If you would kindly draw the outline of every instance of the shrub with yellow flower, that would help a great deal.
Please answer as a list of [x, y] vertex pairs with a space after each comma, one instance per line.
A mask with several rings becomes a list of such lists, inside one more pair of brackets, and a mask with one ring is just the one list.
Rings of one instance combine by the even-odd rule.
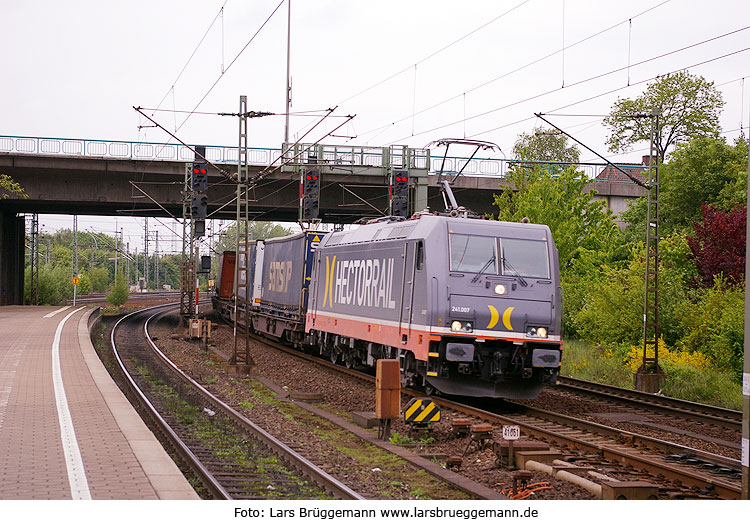
[[[710, 358], [698, 351], [691, 351], [684, 348], [677, 350], [670, 350], [667, 346], [662, 337], [660, 337], [658, 342], [659, 354], [659, 362], [667, 362], [679, 365], [684, 365], [691, 366], [697, 369], [702, 370], [711, 366]], [[624, 361], [626, 365], [634, 372], [638, 370], [643, 361], [643, 351], [642, 347], [631, 346], [631, 350], [627, 354]], [[654, 358], [655, 352], [653, 345], [647, 345], [646, 350], [646, 358]]]

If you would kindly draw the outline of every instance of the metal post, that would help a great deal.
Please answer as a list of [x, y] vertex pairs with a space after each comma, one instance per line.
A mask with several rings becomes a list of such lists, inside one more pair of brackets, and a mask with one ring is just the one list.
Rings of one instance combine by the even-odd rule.
[[[73, 227], [74, 245], [73, 260], [74, 258], [73, 267], [73, 277], [76, 278], [78, 277], [78, 245], [77, 222], [77, 217], [78, 216], [74, 215], [73, 220]], [[73, 306], [76, 306], [77, 281], [73, 280], [74, 291], [73, 302]]]
[[187, 247], [192, 243], [191, 216], [191, 211], [190, 207], [191, 195], [192, 164], [188, 162], [185, 166], [185, 179], [183, 195], [183, 222], [182, 247], [180, 277], [180, 287], [181, 291], [180, 296], [180, 324], [186, 326], [192, 310], [192, 284], [190, 281], [190, 263], [192, 259], [192, 254]]
[[[128, 284], [130, 284], [130, 259], [126, 259], [126, 275]], [[129, 245], [129, 241], [126, 246], [126, 252], [129, 257], [130, 254]]]
[[31, 235], [30, 271], [30, 304], [35, 305], [39, 305], [39, 257], [38, 253], [39, 249], [39, 231], [38, 214], [34, 213], [32, 216]]
[[[745, 304], [744, 327], [744, 363], [742, 395], [743, 403], [742, 436], [741, 447], [742, 485], [741, 498], [745, 500], [750, 499], [750, 380], [750, 291], [747, 286], [750, 275], [750, 217], [746, 221], [746, 253], [745, 276]], [[746, 212], [750, 215], [750, 148], [748, 158], [748, 175]], [[750, 137], [747, 144], [750, 146]]]
[[[253, 363], [249, 350], [250, 306], [251, 293], [249, 289], [250, 277], [250, 269], [248, 245], [249, 241], [249, 173], [247, 153], [248, 146], [247, 119], [247, 97], [243, 95], [240, 99], [238, 151], [238, 161], [236, 203], [236, 226], [237, 230], [236, 245], [236, 254], [233, 293], [234, 297], [234, 338], [233, 351], [229, 363], [233, 365], [241, 365], [247, 370]], [[244, 332], [244, 350], [239, 350], [238, 335], [238, 328], [242, 328]], [[242, 310], [239, 305], [239, 292], [240, 281], [244, 289]]]
[[285, 102], [286, 106], [284, 143], [287, 144], [289, 141], [289, 123], [290, 119], [289, 116], [291, 100], [290, 62], [290, 41], [291, 19], [291, 0], [287, 0], [288, 8], [287, 33], [287, 64], [286, 81]]
[[144, 274], [146, 291], [150, 290], [149, 289], [149, 276], [148, 253], [148, 244], [149, 240], [148, 231], [148, 219], [146, 216], [144, 219]]
[[114, 280], [116, 283], [118, 271], [118, 232], [117, 217], [116, 219], [115, 240], [114, 263]]
[[155, 277], [156, 289], [158, 290], [160, 289], [159, 280], [159, 234], [158, 229], [155, 233], [155, 239], [156, 243], [155, 250]]
[[[652, 129], [650, 151], [649, 184], [646, 230], [643, 328], [642, 364], [634, 375], [635, 389], [656, 394], [665, 380], [665, 374], [658, 364], [659, 341], [659, 322], [658, 313], [659, 295], [658, 280], [659, 256], [658, 252], [659, 244], [659, 194], [658, 167], [660, 162], [658, 150], [659, 140], [659, 113], [655, 111], [651, 116], [652, 122]], [[648, 345], [652, 345], [655, 349], [653, 358], [647, 356]]]

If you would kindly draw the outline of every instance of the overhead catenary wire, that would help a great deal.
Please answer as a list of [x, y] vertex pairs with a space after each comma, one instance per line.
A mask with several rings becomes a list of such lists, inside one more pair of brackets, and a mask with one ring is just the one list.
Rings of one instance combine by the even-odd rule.
[[[714, 61], [723, 59], [750, 50], [750, 46], [718, 57], [716, 57], [687, 66], [673, 70], [664, 74], [656, 75], [630, 84], [630, 86], [635, 86], [651, 81], [655, 80], [666, 75], [671, 75], [675, 73], [706, 64]], [[550, 110], [549, 113], [555, 112], [615, 93], [621, 90], [630, 87], [628, 86], [618, 86], [618, 87], [608, 90]], [[474, 137], [479, 136], [517, 124], [535, 119], [536, 117], [532, 116], [479, 132]]]
[[239, 58], [265, 27], [281, 6], [285, 0], [281, 0], [279, 3], [237, 54], [221, 73], [203, 96], [196, 104], [191, 112], [182, 122], [176, 130], [179, 131], [185, 124], [213, 90], [224, 76], [236, 62]]
[[[224, 8], [229, 0], [225, 0], [217, 14], [209, 25], [205, 32], [193, 51], [162, 99], [157, 106], [158, 109], [171, 92], [174, 98], [174, 90], [175, 86], [190, 63], [218, 18], [221, 16], [222, 20], [222, 34], [223, 32], [223, 14]], [[223, 37], [222, 39], [222, 68], [223, 66]]]
[[416, 112], [413, 111], [411, 116], [406, 116], [390, 123], [373, 128], [360, 134], [360, 136], [366, 136], [371, 133], [381, 131], [409, 119], [439, 107], [467, 94], [473, 92], [528, 68], [567, 50], [577, 46], [633, 20], [670, 2], [672, 0], [664, 0], [658, 4], [636, 14], [627, 19], [607, 27], [577, 41], [529, 62], [473, 87], [453, 96], [438, 102]]
[[[577, 81], [566, 86], [554, 88], [499, 107], [476, 114], [464, 119], [473, 120], [527, 102], [558, 92], [618, 73], [627, 69], [628, 65], [618, 68]], [[741, 28], [686, 46], [648, 58], [633, 64], [630, 66], [639, 66], [674, 54], [730, 36], [742, 31], [749, 30], [750, 26]], [[748, 50], [748, 47], [688, 66], [681, 67], [668, 73], [652, 77], [655, 78], [674, 73], [722, 59]], [[428, 129], [409, 136], [402, 137], [388, 144], [397, 144], [408, 139], [460, 124], [464, 120], [456, 120], [449, 123]], [[643, 80], [605, 92], [610, 93], [644, 82]], [[497, 127], [484, 132], [496, 130], [503, 127]], [[556, 110], [558, 110], [573, 105], [566, 105]]]
[[431, 53], [422, 59], [387, 77], [345, 99], [338, 103], [338, 106], [350, 101], [369, 91], [410, 70], [417, 65], [425, 62], [479, 31], [504, 17], [532, 0], [525, 0], [511, 8], [459, 38], [437, 50]]

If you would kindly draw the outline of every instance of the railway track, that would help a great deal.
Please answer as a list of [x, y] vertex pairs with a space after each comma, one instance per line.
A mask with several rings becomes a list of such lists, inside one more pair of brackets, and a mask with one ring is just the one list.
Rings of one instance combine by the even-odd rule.
[[[520, 404], [514, 404], [517, 410], [512, 414], [501, 414], [490, 405], [482, 408], [439, 397], [430, 397], [443, 407], [496, 425], [519, 425], [524, 435], [531, 439], [543, 440], [580, 457], [587, 465], [605, 467], [633, 478], [649, 478], [660, 486], [665, 496], [676, 497], [709, 497], [729, 499], [739, 499], [741, 490], [741, 466], [738, 460], [652, 437]], [[283, 345], [257, 336], [252, 337], [266, 345], [374, 384], [375, 379], [372, 375], [340, 365], [335, 365], [324, 359], [299, 352]], [[424, 395], [412, 390], [402, 389], [402, 393], [417, 397]], [[679, 414], [679, 410], [673, 408], [671, 412]]]
[[[180, 290], [175, 291], [164, 291], [142, 292], [129, 292], [129, 300], [134, 301], [153, 300], [157, 299], [167, 303], [171, 299], [179, 299], [180, 295]], [[84, 304], [107, 303], [107, 293], [97, 293], [99, 292], [77, 296], [76, 301], [77, 304]], [[73, 299], [68, 299], [67, 303], [73, 305]]]
[[168, 360], [148, 335], [148, 325], [165, 310], [165, 305], [138, 311], [119, 320], [111, 331], [111, 346], [124, 378], [147, 418], [194, 474], [211, 497], [221, 499], [291, 499], [302, 500], [331, 498], [362, 499], [359, 495], [296, 453], [212, 395]]
[[741, 431], [742, 412], [653, 394], [621, 388], [569, 377], [561, 376], [558, 389], [587, 395], [591, 395], [617, 403], [623, 402], [629, 405], [649, 411], [680, 418], [688, 418], [702, 423], [721, 427], [738, 432]]

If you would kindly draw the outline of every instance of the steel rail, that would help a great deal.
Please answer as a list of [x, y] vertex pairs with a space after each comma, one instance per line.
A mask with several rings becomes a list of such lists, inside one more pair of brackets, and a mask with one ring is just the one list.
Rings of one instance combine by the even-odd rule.
[[[429, 396], [441, 406], [494, 423], [506, 425], [519, 425], [529, 436], [545, 439], [558, 444], [600, 455], [607, 460], [619, 463], [625, 463], [655, 476], [660, 474], [681, 482], [685, 485], [698, 487], [713, 486], [719, 497], [727, 499], [739, 499], [741, 487], [721, 478], [716, 478], [664, 461], [665, 455], [688, 454], [701, 460], [735, 470], [740, 469], [740, 461], [678, 444], [552, 412], [517, 404], [529, 415], [528, 419], [502, 415], [441, 397]], [[375, 383], [375, 377], [287, 347], [280, 343], [253, 335], [257, 341], [282, 351], [371, 383]], [[401, 388], [401, 392], [414, 397], [421, 397], [425, 395], [415, 390]], [[591, 435], [597, 435], [603, 439], [590, 439]], [[642, 449], [648, 449], [652, 453], [644, 453]]]
[[239, 427], [248, 432], [266, 447], [285, 460], [339, 499], [358, 500], [364, 500], [364, 497], [333, 477], [274, 437], [221, 400], [215, 396], [183, 371], [162, 352], [156, 345], [149, 334], [148, 327], [153, 319], [165, 315], [165, 311], [153, 315], [144, 323], [144, 333], [152, 349], [161, 361], [165, 365], [199, 392], [214, 405], [222, 409]]
[[592, 394], [617, 401], [624, 400], [633, 405], [680, 417], [689, 416], [699, 418], [702, 422], [733, 429], [740, 430], [741, 426], [742, 413], [738, 411], [659, 395], [655, 395], [638, 391], [560, 375], [561, 384], [557, 387], [566, 390]]
[[163, 309], [164, 305], [157, 307], [151, 307], [136, 311], [123, 317], [116, 322], [111, 332], [111, 346], [117, 362], [130, 388], [142, 406], [146, 409], [150, 418], [177, 453], [180, 458], [185, 461], [213, 497], [226, 500], [232, 500], [231, 496], [192, 452], [163, 418], [137, 384], [126, 368], [115, 343], [115, 335], [121, 323], [132, 317], [139, 315], [149, 310]]

